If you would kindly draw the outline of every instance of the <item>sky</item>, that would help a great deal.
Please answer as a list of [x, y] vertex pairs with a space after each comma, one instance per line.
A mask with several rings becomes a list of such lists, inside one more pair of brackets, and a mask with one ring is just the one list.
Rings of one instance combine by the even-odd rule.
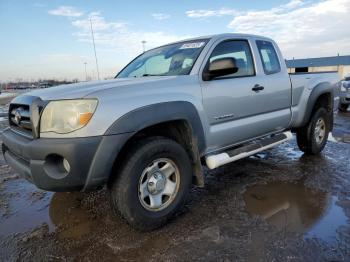
[[52, 78], [60, 80], [85, 79], [85, 62], [88, 76], [96, 80], [97, 74], [89, 21], [91, 19], [95, 35], [96, 48], [101, 78], [111, 78], [133, 58], [142, 52], [142, 41], [146, 41], [145, 48], [149, 49], [167, 43], [197, 36], [225, 33], [247, 33], [263, 35], [273, 38], [279, 45], [286, 59], [340, 55], [350, 55], [350, 0], [273, 0], [257, 1], [235, 0], [178, 0], [174, 1], [156, 0], [143, 1], [139, 0], [120, 1], [116, 0], [77, 0], [73, 1], [55, 0], [39, 0], [35, 1], [23, 0], [0, 0], [0, 82], [22, 80], [33, 81], [39, 79]]

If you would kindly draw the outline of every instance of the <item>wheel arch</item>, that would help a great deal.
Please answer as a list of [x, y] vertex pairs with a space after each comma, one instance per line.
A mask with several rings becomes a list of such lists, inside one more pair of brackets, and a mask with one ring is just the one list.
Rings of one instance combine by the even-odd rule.
[[333, 122], [333, 111], [334, 95], [334, 91], [332, 85], [329, 83], [324, 82], [319, 84], [314, 87], [309, 97], [307, 104], [306, 110], [304, 115], [303, 120], [300, 126], [303, 126], [307, 124], [311, 118], [313, 113], [320, 107], [325, 107], [330, 114], [331, 116], [331, 128], [332, 130]]
[[104, 135], [110, 135], [126, 133], [130, 133], [130, 136], [116, 156], [114, 170], [118, 167], [118, 163], [124, 161], [123, 157], [128, 149], [135, 143], [143, 138], [151, 136], [163, 136], [174, 140], [184, 147], [190, 157], [194, 172], [194, 183], [199, 186], [204, 186], [204, 180], [200, 158], [205, 149], [205, 139], [203, 127], [198, 113], [194, 105], [188, 102], [176, 101], [178, 102], [169, 102], [156, 104], [143, 107], [132, 111], [123, 116], [112, 124]]

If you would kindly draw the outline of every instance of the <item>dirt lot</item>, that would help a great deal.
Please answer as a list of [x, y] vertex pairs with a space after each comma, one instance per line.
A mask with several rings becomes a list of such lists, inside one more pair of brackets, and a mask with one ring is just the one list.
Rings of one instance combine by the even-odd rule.
[[[58, 261], [84, 260], [91, 261], [188, 261], [192, 260], [215, 261], [350, 261], [350, 112], [336, 115], [335, 131], [322, 155], [310, 157], [302, 154], [298, 149], [294, 141], [271, 150], [226, 166], [211, 172], [206, 172], [206, 185], [204, 189], [193, 188], [189, 199], [183, 212], [165, 227], [150, 233], [140, 233], [133, 230], [120, 219], [112, 214], [107, 203], [105, 190], [92, 193], [55, 193], [42, 191], [17, 176], [5, 163], [1, 155], [0, 160], [0, 261], [14, 261], [21, 260], [39, 261], [43, 260]], [[7, 124], [6, 116], [0, 119], [0, 129], [3, 130]], [[3, 100], [1, 105], [3, 110], [8, 101]]]

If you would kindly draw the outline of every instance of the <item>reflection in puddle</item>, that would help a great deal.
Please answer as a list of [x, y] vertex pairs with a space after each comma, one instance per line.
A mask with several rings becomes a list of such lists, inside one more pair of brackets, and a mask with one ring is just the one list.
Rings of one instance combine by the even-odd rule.
[[61, 229], [59, 233], [59, 237], [64, 238], [78, 238], [85, 234], [89, 233], [93, 224], [91, 217], [86, 210], [81, 208], [82, 193], [55, 193], [52, 198], [50, 204], [49, 213], [51, 220], [53, 224]]
[[[293, 160], [298, 160], [303, 157], [304, 153], [303, 152], [299, 150], [295, 150], [295, 148], [290, 145], [291, 144], [286, 143], [281, 145], [278, 148], [281, 150], [283, 150], [283, 153], [281, 153], [281, 157], [283, 155], [284, 158], [288, 159], [288, 161]], [[272, 155], [272, 158], [276, 158], [276, 156], [271, 154], [273, 153], [271, 151], [274, 149], [269, 149], [258, 153], [248, 157], [251, 159], [265, 160], [269, 160], [271, 157]]]
[[[326, 193], [312, 190], [307, 188], [301, 183], [287, 183], [275, 182], [264, 185], [258, 185], [248, 188], [243, 196], [249, 213], [258, 215], [277, 228], [302, 234], [306, 237], [316, 237], [331, 242], [335, 240], [337, 227], [346, 224], [347, 219], [341, 207], [336, 205], [337, 199]], [[79, 239], [84, 235], [92, 232], [106, 221], [97, 218], [83, 207], [81, 201], [86, 195], [79, 193], [53, 193], [38, 191], [30, 184], [20, 179], [7, 182], [5, 189], [6, 193], [17, 192], [10, 197], [9, 210], [5, 215], [0, 215], [0, 237], [12, 234], [30, 231], [44, 223], [48, 224], [50, 232], [56, 232], [61, 239], [71, 238]], [[127, 238], [130, 233], [129, 228], [125, 226], [125, 230], [118, 232]], [[150, 246], [158, 245], [153, 238]], [[121, 248], [118, 243], [118, 253]]]
[[15, 233], [20, 233], [30, 231], [44, 223], [48, 223], [50, 232], [54, 229], [54, 225], [50, 223], [50, 218], [47, 211], [49, 206], [52, 193], [48, 192], [38, 191], [35, 186], [22, 179], [15, 179], [17, 180], [8, 181], [2, 189], [3, 193], [1, 196], [3, 202], [0, 203], [0, 207], [4, 205], [4, 208], [0, 209], [0, 236], [6, 236]]
[[346, 143], [350, 143], [350, 131], [349, 133], [350, 127], [350, 122], [349, 120], [350, 114], [349, 110], [348, 112], [338, 112], [338, 114], [336, 118], [335, 117], [335, 121], [334, 125], [335, 127], [333, 131], [333, 135], [336, 141]]
[[333, 132], [330, 132], [328, 137], [328, 141], [337, 143], [338, 142], [342, 139], [337, 138], [339, 137], [334, 137], [332, 133]]
[[44, 223], [48, 225], [49, 232], [58, 231], [59, 238], [78, 238], [89, 232], [96, 222], [93, 222], [92, 216], [88, 214], [86, 210], [81, 207], [82, 193], [56, 193], [41, 191], [31, 184], [22, 179], [17, 180], [8, 181], [4, 187], [5, 194], [3, 196], [9, 201], [5, 208], [0, 208], [0, 236], [7, 236], [14, 233], [21, 233], [30, 231]]
[[306, 237], [315, 237], [320, 238], [326, 241], [334, 241], [336, 236], [336, 230], [340, 225], [345, 225], [347, 219], [342, 209], [335, 204], [336, 199], [329, 194], [324, 192], [315, 191], [307, 188], [301, 183], [294, 184], [290, 183], [275, 182], [265, 185], [257, 185], [249, 188], [244, 194], [244, 198], [248, 212], [260, 216], [270, 224], [275, 226], [280, 229], [302, 234]]

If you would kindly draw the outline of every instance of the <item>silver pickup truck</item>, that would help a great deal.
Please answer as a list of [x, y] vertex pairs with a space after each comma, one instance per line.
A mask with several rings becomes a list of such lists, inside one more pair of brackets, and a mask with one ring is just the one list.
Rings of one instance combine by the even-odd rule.
[[123, 216], [128, 223], [140, 230], [151, 230], [164, 224], [183, 204], [192, 184], [204, 186], [203, 166], [213, 169], [287, 141], [296, 133], [297, 142], [300, 149], [307, 154], [317, 154], [324, 148], [333, 125], [333, 104], [334, 90], [338, 84], [337, 74], [303, 74], [289, 75], [279, 48], [273, 40], [259, 36], [239, 34], [223, 34], [191, 39], [162, 46], [148, 51], [135, 58], [112, 80], [73, 84], [42, 90], [38, 90], [19, 96], [12, 101], [9, 108], [9, 128], [3, 132], [3, 151], [6, 161], [20, 174], [41, 189], [53, 191], [87, 191], [107, 186], [113, 210]]

